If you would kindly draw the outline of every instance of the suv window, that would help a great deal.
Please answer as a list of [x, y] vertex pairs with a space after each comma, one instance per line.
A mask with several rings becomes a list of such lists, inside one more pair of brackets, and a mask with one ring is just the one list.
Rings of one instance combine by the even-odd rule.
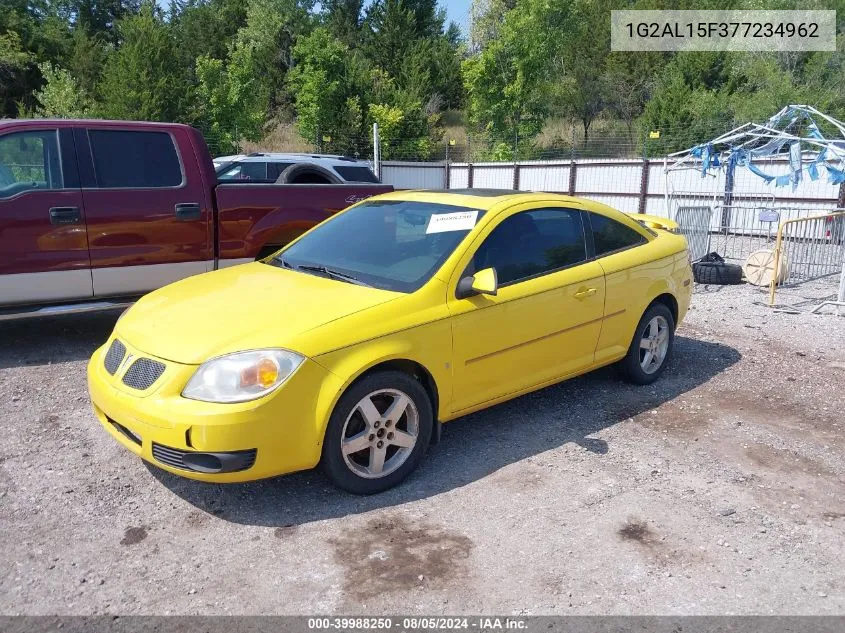
[[646, 239], [638, 232], [623, 224], [599, 214], [588, 213], [592, 230], [596, 256], [605, 254], [624, 249], [644, 243]]
[[267, 172], [268, 170], [268, 163], [261, 161], [238, 162], [222, 170], [218, 175], [218, 181], [234, 182], [245, 181], [263, 183], [268, 182]]
[[289, 162], [270, 162], [267, 166], [267, 178], [268, 182], [275, 183], [278, 178], [282, 172], [293, 164]]
[[349, 166], [335, 165], [334, 169], [345, 181], [350, 182], [373, 183], [379, 183], [378, 179], [369, 167], [361, 166]]
[[51, 190], [63, 188], [63, 182], [56, 129], [13, 133], [0, 137], [0, 197], [6, 198], [31, 190]]
[[176, 187], [182, 184], [183, 176], [177, 152], [172, 137], [167, 132], [107, 130], [92, 130], [88, 131], [98, 187], [103, 188], [157, 188]]
[[499, 285], [505, 285], [561, 269], [586, 260], [586, 247], [580, 211], [564, 209], [545, 209], [517, 213], [501, 222], [485, 240], [474, 256], [473, 267], [475, 271], [491, 267], [496, 269]]

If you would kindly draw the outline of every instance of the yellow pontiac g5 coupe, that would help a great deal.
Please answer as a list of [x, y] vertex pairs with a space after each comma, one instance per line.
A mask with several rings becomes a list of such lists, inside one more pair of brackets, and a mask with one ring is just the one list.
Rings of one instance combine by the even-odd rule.
[[439, 438], [439, 424], [611, 363], [618, 363], [630, 381], [649, 384], [663, 372], [672, 350], [674, 330], [687, 311], [691, 292], [691, 271], [684, 237], [592, 201], [552, 194], [469, 190], [457, 192], [397, 192], [367, 199], [330, 218], [267, 259], [189, 278], [148, 294], [121, 316], [108, 342], [94, 353], [88, 368], [90, 392], [97, 418], [116, 440], [147, 461], [173, 473], [209, 482], [246, 481], [321, 466], [338, 486], [354, 493], [376, 493], [398, 484], [419, 465], [428, 445]]

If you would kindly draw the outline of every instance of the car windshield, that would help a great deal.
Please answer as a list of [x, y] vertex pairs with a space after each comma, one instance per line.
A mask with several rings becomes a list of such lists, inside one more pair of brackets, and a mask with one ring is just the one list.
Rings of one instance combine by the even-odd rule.
[[483, 211], [465, 207], [425, 202], [381, 200], [364, 203], [330, 219], [276, 256], [272, 263], [314, 274], [322, 274], [343, 281], [368, 285], [389, 290], [409, 293], [416, 290], [429, 280], [483, 215]]

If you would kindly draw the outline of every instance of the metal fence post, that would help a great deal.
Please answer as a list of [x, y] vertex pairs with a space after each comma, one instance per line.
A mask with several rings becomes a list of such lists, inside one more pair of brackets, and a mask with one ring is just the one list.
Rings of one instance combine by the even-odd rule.
[[380, 139], [378, 126], [377, 122], [373, 122], [373, 162], [374, 172], [379, 181], [381, 181], [381, 168], [380, 145]]
[[638, 213], [643, 214], [645, 213], [646, 209], [649, 181], [650, 171], [650, 162], [648, 158], [643, 158], [642, 167], [640, 190], [638, 209]]
[[471, 137], [467, 135], [467, 188], [472, 190], [473, 186], [473, 168], [471, 146]]
[[445, 150], [444, 173], [444, 187], [446, 190], [450, 189], [450, 148], [451, 144], [449, 138], [447, 141]]

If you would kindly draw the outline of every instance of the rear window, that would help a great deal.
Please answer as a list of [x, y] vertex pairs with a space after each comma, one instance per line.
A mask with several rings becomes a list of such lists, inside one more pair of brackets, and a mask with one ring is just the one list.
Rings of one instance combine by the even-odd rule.
[[175, 187], [182, 184], [183, 176], [176, 148], [171, 136], [167, 132], [106, 130], [88, 130], [98, 188], [156, 188]]
[[335, 166], [334, 169], [346, 182], [379, 183], [378, 179], [369, 167], [361, 166]]
[[589, 217], [593, 235], [596, 256], [599, 256], [632, 247], [647, 241], [641, 234], [627, 226], [616, 221], [601, 215], [590, 213]]

